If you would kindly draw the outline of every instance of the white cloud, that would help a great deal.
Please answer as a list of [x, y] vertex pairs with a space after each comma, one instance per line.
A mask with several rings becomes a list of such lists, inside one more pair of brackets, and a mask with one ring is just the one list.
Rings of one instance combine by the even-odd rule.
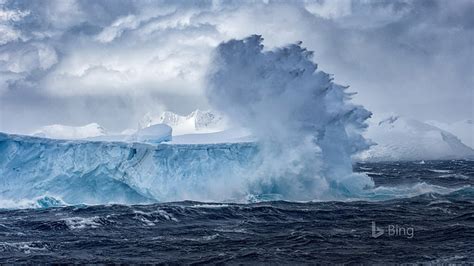
[[6, 43], [17, 40], [21, 38], [21, 33], [17, 31], [12, 28], [5, 25], [0, 25], [0, 45], [6, 44]]
[[11, 24], [13, 22], [19, 21], [30, 13], [27, 11], [3, 10], [0, 5], [0, 45], [4, 45], [4, 44], [24, 38], [20, 31], [16, 30]]
[[343, 17], [351, 14], [352, 12], [351, 4], [351, 0], [334, 0], [330, 1], [305, 1], [305, 6], [308, 11], [312, 13], [321, 17], [331, 19]]
[[30, 14], [30, 12], [29, 11], [13, 10], [8, 10], [0, 9], [0, 22], [16, 21], [20, 21], [21, 19]]
[[133, 29], [137, 28], [140, 22], [137, 19], [134, 15], [130, 15], [125, 17], [120, 18], [117, 20], [110, 26], [106, 28], [96, 37], [99, 42], [107, 43], [112, 41], [116, 38], [120, 37], [124, 30]]

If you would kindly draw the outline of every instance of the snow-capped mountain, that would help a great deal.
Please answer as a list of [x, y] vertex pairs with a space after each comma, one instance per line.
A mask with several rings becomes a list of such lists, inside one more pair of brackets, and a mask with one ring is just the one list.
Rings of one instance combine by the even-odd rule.
[[163, 112], [159, 117], [149, 113], [147, 113], [140, 123], [140, 127], [148, 127], [155, 124], [166, 124], [173, 128], [173, 135], [178, 135], [198, 133], [209, 133], [221, 131], [226, 129], [226, 122], [222, 115], [212, 111], [195, 110], [188, 115], [184, 116], [168, 111]]
[[435, 126], [451, 133], [455, 135], [465, 144], [469, 146], [474, 149], [474, 121], [470, 119], [466, 119], [468, 120], [463, 120], [456, 122], [448, 124], [449, 123], [444, 123], [432, 120], [425, 122], [431, 125]]
[[447, 159], [474, 158], [474, 150], [465, 144], [457, 137], [451, 133], [432, 125], [417, 120], [395, 115], [391, 115], [381, 118], [372, 118], [369, 122], [369, 127], [365, 136], [377, 144], [356, 156], [356, 160], [371, 160], [375, 161], [392, 160], [426, 160]]
[[105, 136], [107, 133], [105, 129], [96, 123], [92, 123], [82, 126], [70, 126], [55, 124], [42, 127], [32, 133], [35, 136], [56, 139], [79, 139], [95, 137], [101, 136]]

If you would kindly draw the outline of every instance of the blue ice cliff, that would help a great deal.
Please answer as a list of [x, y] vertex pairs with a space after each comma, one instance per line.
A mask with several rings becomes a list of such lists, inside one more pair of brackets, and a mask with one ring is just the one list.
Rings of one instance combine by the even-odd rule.
[[147, 203], [161, 201], [174, 201], [186, 199], [207, 200], [238, 200], [246, 197], [244, 172], [252, 168], [255, 162], [254, 158], [257, 153], [257, 145], [250, 143], [199, 145], [176, 145], [163, 144], [153, 145], [141, 143], [108, 142], [90, 141], [70, 141], [11, 135], [0, 133], [0, 204], [4, 199], [18, 201], [46, 196], [62, 200], [68, 204], [139, 203]]

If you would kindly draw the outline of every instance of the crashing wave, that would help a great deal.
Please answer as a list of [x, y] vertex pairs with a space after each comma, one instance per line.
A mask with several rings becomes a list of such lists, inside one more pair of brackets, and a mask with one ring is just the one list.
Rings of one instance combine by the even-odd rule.
[[233, 40], [220, 44], [217, 48], [210, 68], [206, 94], [212, 107], [226, 115], [232, 121], [249, 130], [258, 140], [262, 148], [260, 155], [262, 162], [251, 177], [253, 185], [264, 194], [279, 194], [283, 199], [300, 200], [310, 200], [316, 198], [325, 198], [329, 195], [354, 195], [373, 185], [372, 179], [363, 174], [353, 174], [351, 156], [357, 152], [370, 147], [360, 134], [366, 127], [365, 121], [372, 114], [365, 109], [350, 102], [351, 94], [346, 92], [347, 87], [334, 84], [330, 75], [320, 70], [312, 60], [313, 53], [302, 47], [300, 43], [265, 52], [261, 36], [254, 35], [242, 40]]
[[17, 199], [6, 199], [0, 198], [0, 209], [22, 209], [39, 208], [43, 208], [60, 207], [68, 205], [61, 200], [54, 197], [48, 196], [43, 196], [31, 199], [27, 198]]

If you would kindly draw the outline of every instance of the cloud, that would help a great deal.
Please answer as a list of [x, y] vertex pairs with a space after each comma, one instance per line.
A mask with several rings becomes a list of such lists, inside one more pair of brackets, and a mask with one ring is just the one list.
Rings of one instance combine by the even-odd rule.
[[[33, 111], [27, 113], [27, 120], [32, 122], [77, 124], [103, 121], [111, 128], [131, 127], [134, 119], [150, 111], [150, 104], [139, 104], [154, 99], [158, 109], [170, 109], [179, 113], [186, 113], [196, 108], [206, 108], [203, 79], [212, 50], [221, 42], [254, 34], [262, 34], [267, 49], [301, 41], [309, 49], [315, 51], [314, 61], [327, 71], [334, 74], [337, 82], [348, 85], [360, 94], [353, 99], [374, 111], [392, 111], [422, 119], [459, 120], [473, 117], [472, 102], [474, 47], [473, 39], [474, 21], [471, 15], [474, 9], [474, 3], [469, 0], [447, 1], [436, 0], [416, 1], [406, 0], [384, 1], [349, 0], [331, 1], [318, 0], [285, 2], [279, 1], [136, 1], [132, 0], [102, 1], [80, 0], [54, 1], [0, 1], [0, 126], [0, 131], [18, 131], [26, 127], [12, 118], [27, 107]], [[54, 108], [39, 103], [61, 104], [66, 110], [64, 117], [50, 114]], [[92, 115], [80, 108], [103, 110], [109, 106], [120, 114], [110, 117], [106, 111]], [[102, 101], [90, 101], [92, 97]]]

